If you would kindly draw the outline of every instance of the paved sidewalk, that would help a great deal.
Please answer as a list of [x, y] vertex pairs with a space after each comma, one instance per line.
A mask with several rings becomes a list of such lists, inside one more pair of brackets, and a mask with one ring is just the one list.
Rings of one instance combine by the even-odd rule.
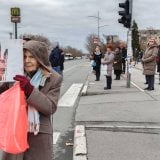
[[[74, 152], [73, 154], [74, 160], [129, 160], [159, 160], [160, 154], [160, 138], [158, 134], [160, 134], [160, 113], [159, 100], [160, 96], [159, 92], [159, 88], [154, 92], [148, 92], [141, 90], [131, 83], [131, 87], [129, 88], [126, 87], [126, 75], [122, 75], [120, 80], [114, 80], [114, 76], [113, 74], [112, 90], [105, 90], [103, 89], [106, 83], [106, 78], [102, 75], [100, 81], [95, 81], [95, 75], [91, 74], [88, 77], [88, 86], [86, 91], [86, 95], [81, 97], [79, 104], [76, 111], [76, 116], [75, 120], [76, 124], [74, 144]], [[133, 75], [133, 80], [138, 80], [138, 84], [145, 86], [143, 81], [145, 76], [141, 73], [142, 67], [140, 63], [133, 68], [134, 77]]]

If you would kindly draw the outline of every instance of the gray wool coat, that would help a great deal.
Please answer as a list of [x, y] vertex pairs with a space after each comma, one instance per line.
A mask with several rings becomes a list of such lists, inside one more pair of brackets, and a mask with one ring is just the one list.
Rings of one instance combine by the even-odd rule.
[[106, 51], [104, 58], [101, 63], [103, 64], [107, 64], [107, 74], [108, 76], [112, 76], [112, 70], [114, 59], [114, 53], [113, 52], [107, 53]]
[[158, 53], [158, 49], [156, 45], [154, 45], [149, 47], [148, 47], [143, 55], [142, 59], [143, 65], [143, 74], [146, 75], [154, 75], [156, 70], [156, 57]]
[[37, 136], [32, 133], [28, 133], [28, 140], [29, 146], [31, 146], [28, 150], [21, 154], [14, 155], [6, 153], [3, 153], [3, 158], [0, 159], [3, 160], [53, 160], [53, 129], [52, 114], [56, 112], [59, 97], [60, 93], [60, 88], [62, 80], [61, 76], [58, 73], [54, 72], [53, 74], [49, 74], [46, 79], [44, 86], [39, 89], [41, 90], [35, 89], [33, 90], [31, 94], [27, 99], [27, 104], [32, 104], [37, 110], [40, 114], [40, 131]]

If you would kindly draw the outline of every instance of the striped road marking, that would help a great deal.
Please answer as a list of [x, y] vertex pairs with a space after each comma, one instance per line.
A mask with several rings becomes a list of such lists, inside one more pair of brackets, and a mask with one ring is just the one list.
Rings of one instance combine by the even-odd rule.
[[60, 99], [58, 103], [58, 106], [61, 107], [73, 107], [76, 100], [83, 86], [83, 84], [81, 83], [74, 83], [76, 84], [72, 84], [71, 86], [67, 91]]
[[55, 145], [56, 144], [58, 139], [60, 135], [60, 132], [54, 132], [53, 135], [53, 144]]
[[65, 73], [71, 70], [76, 67], [78, 66], [76, 65], [73, 66], [69, 68], [64, 70], [63, 73]]

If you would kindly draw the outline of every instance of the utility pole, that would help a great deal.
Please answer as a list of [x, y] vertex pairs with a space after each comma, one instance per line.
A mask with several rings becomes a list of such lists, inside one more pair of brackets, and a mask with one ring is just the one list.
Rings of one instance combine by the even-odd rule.
[[118, 22], [124, 25], [124, 27], [128, 28], [127, 37], [127, 59], [126, 57], [127, 63], [127, 88], [130, 88], [131, 74], [131, 64], [133, 52], [132, 51], [132, 42], [131, 44], [132, 38], [132, 7], [133, 5], [132, 0], [127, 0], [123, 3], [119, 3], [119, 7], [124, 9], [125, 10], [121, 11], [118, 12], [121, 17], [122, 18], [118, 19]]
[[98, 19], [97, 20], [97, 32], [98, 44], [100, 41], [100, 33], [99, 35], [100, 31], [100, 28], [103, 27], [107, 26], [109, 25], [104, 25], [100, 26], [100, 18], [101, 20], [99, 12], [99, 10], [97, 16], [87, 16], [90, 17]]
[[98, 12], [98, 17], [97, 15], [98, 25], [98, 40], [99, 38], [99, 21], [100, 19], [99, 14], [99, 10]]
[[131, 64], [133, 55], [132, 44], [132, 22], [133, 24], [132, 16], [132, 12], [133, 0], [129, 0], [129, 12], [131, 17], [129, 18], [131, 18], [130, 21], [130, 25], [127, 36], [127, 88], [130, 88], [131, 82], [131, 68], [132, 68]]
[[97, 30], [98, 42], [100, 40], [99, 31], [100, 25], [99, 27], [100, 22], [99, 22], [101, 18], [100, 18], [99, 14], [99, 10], [97, 16], [87, 16], [90, 17], [98, 19], [97, 20]]

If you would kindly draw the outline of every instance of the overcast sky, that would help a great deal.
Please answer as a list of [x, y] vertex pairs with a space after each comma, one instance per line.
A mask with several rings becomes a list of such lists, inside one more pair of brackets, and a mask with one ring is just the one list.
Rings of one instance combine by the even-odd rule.
[[[100, 36], [103, 37], [103, 35], [119, 35], [121, 40], [126, 40], [126, 29], [122, 25], [118, 23], [118, 18], [121, 18], [118, 14], [119, 9], [118, 4], [126, 0], [0, 0], [0, 39], [9, 38], [9, 32], [13, 32], [13, 25], [10, 21], [10, 8], [17, 7], [21, 8], [21, 23], [18, 24], [18, 34], [28, 33], [35, 34], [41, 34], [48, 37], [52, 41], [59, 41], [60, 45], [65, 46], [69, 45], [76, 48], [86, 52], [85, 47], [86, 37], [90, 34], [97, 33], [97, 21], [98, 11], [101, 19], [99, 26], [104, 26], [104, 27], [100, 27]], [[156, 29], [160, 29], [159, 13], [160, 9], [159, 0], [133, 0], [133, 19], [135, 19], [138, 25], [139, 29], [145, 29], [149, 27], [152, 27]], [[94, 17], [88, 17], [92, 15]], [[105, 26], [104, 25], [109, 25]]]

